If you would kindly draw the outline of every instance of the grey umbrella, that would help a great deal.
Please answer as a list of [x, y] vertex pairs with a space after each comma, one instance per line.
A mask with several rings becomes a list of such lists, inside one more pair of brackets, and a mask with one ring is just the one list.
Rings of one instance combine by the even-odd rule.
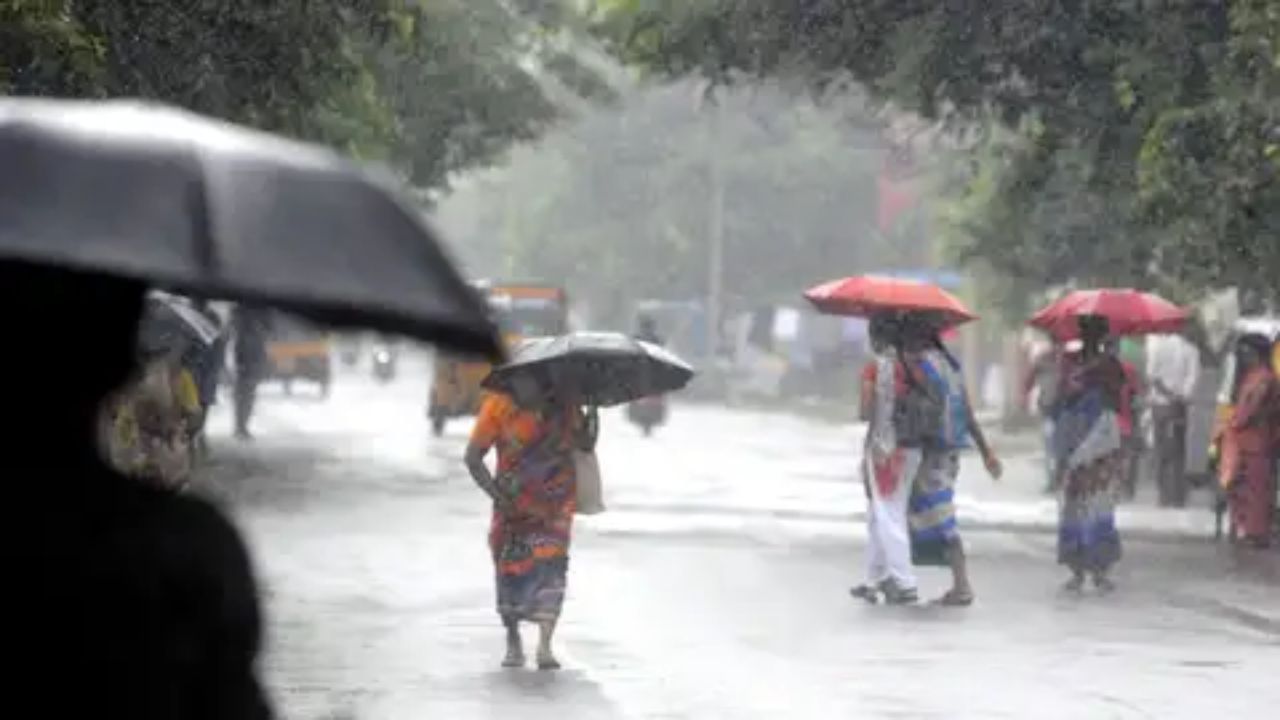
[[570, 390], [578, 394], [584, 404], [609, 406], [682, 389], [694, 375], [692, 368], [677, 356], [661, 347], [618, 333], [579, 333], [530, 339], [518, 346], [507, 363], [493, 370], [483, 383], [485, 387], [513, 395], [518, 401], [535, 400], [545, 389], [556, 388]]
[[0, 257], [139, 278], [194, 294], [278, 305], [335, 325], [357, 325], [416, 336], [465, 352], [498, 354], [497, 333], [479, 296], [464, 282], [415, 208], [404, 203], [394, 189], [330, 151], [164, 106], [132, 101], [81, 101], [0, 98]]

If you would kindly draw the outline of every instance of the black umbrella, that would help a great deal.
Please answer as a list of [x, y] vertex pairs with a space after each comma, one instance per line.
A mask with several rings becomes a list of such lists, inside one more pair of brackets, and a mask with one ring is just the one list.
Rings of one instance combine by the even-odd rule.
[[0, 100], [0, 257], [131, 277], [207, 297], [220, 297], [280, 306], [334, 325], [357, 325], [429, 339], [460, 351], [498, 355], [497, 334], [478, 295], [462, 280], [417, 210], [404, 203], [393, 189], [330, 151], [159, 105], [128, 101], [78, 101], [4, 98]]
[[517, 348], [508, 363], [495, 369], [484, 381], [484, 387], [510, 394], [519, 399], [534, 399], [547, 388], [560, 388], [577, 393], [585, 404], [609, 406], [682, 389], [694, 375], [692, 368], [677, 356], [661, 347], [618, 333], [582, 333], [530, 339]]
[[148, 297], [138, 329], [139, 343], [145, 351], [160, 351], [172, 349], [206, 351], [218, 341], [221, 331], [220, 326], [184, 300], [165, 293], [153, 292]]

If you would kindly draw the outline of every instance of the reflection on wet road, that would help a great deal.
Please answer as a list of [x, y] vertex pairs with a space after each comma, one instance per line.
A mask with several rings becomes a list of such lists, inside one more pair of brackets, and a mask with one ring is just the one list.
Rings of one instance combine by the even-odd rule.
[[[854, 482], [855, 430], [782, 417], [690, 407], [676, 407], [671, 424], [646, 441], [619, 416], [608, 415], [600, 453], [610, 512], [579, 521], [561, 641], [565, 672], [500, 672], [501, 633], [492, 610], [492, 585], [484, 538], [487, 509], [459, 463], [467, 423], [459, 421], [442, 439], [431, 439], [423, 414], [427, 373], [408, 377], [383, 387], [361, 377], [347, 378], [328, 402], [281, 398], [265, 388], [255, 444], [239, 447], [218, 431], [209, 490], [226, 498], [254, 543], [271, 625], [266, 674], [286, 718], [782, 718], [910, 717], [915, 718], [1244, 717], [1279, 701], [1280, 587], [1264, 563], [1228, 555], [1206, 543], [1129, 543], [1114, 597], [1060, 597], [1049, 536], [976, 530], [967, 534], [979, 602], [969, 610], [870, 607], [850, 600], [846, 591], [860, 570], [862, 489]], [[947, 578], [933, 570], [923, 580], [929, 595], [944, 590]]]

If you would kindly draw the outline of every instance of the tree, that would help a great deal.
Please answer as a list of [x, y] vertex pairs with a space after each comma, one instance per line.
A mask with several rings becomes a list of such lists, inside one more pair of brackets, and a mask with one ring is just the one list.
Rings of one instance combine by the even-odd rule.
[[[565, 43], [549, 47], [562, 31], [542, 21], [570, 16], [550, 14], [553, 3], [511, 5], [501, 0], [279, 0], [268, 3], [244, 0], [5, 0], [0, 1], [0, 90], [10, 94], [86, 97], [129, 96], [160, 100], [225, 119], [328, 144], [362, 158], [386, 161], [424, 188], [443, 188], [452, 173], [489, 162], [512, 142], [531, 138], [556, 117], [558, 109], [545, 95], [545, 84], [569, 75], [575, 89], [589, 88], [593, 74], [562, 49]], [[528, 69], [545, 57], [554, 59], [555, 70]]]
[[876, 231], [876, 182], [885, 152], [879, 132], [867, 129], [866, 108], [858, 102], [819, 104], [772, 87], [716, 92], [713, 101], [725, 104], [719, 138], [713, 137], [707, 98], [699, 82], [684, 82], [663, 86], [642, 86], [624, 94], [618, 108], [584, 117], [547, 136], [536, 148], [517, 150], [507, 171], [492, 173], [448, 199], [440, 208], [440, 220], [462, 243], [464, 261], [486, 274], [553, 279], [574, 288], [604, 323], [625, 324], [633, 302], [640, 298], [701, 299], [707, 294], [709, 267], [710, 149], [715, 142], [723, 148], [726, 211], [724, 285], [743, 302], [796, 301], [802, 288], [833, 276], [905, 263], [912, 253], [894, 254], [924, 240], [919, 236], [880, 237]]
[[998, 148], [986, 143], [965, 159], [965, 189], [952, 213], [959, 253], [1003, 273], [1040, 282], [1120, 282], [1153, 286], [1188, 295], [1209, 285], [1273, 283], [1280, 271], [1273, 231], [1278, 222], [1274, 175], [1279, 3], [1267, 0], [1206, 0], [1202, 2], [995, 0], [981, 3], [903, 2], [896, 0], [602, 0], [595, 4], [595, 27], [621, 57], [663, 74], [699, 73], [724, 79], [739, 71], [757, 77], [797, 76], [818, 87], [850, 79], [872, 90], [876, 96], [954, 129], [976, 124], [1002, 127]]

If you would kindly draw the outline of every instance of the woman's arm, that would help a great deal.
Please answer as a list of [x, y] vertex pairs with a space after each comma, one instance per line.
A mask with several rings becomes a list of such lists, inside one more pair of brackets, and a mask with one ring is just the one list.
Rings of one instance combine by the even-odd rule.
[[966, 386], [963, 390], [963, 396], [965, 404], [965, 416], [972, 436], [983, 458], [985, 466], [992, 477], [998, 480], [1002, 475], [1003, 467], [1001, 462], [988, 442], [984, 432], [974, 413], [973, 406], [968, 390]]
[[496, 482], [485, 461], [488, 449], [470, 442], [465, 451], [464, 460], [471, 477], [477, 486], [497, 504], [501, 506], [505, 504], [506, 499], [498, 489]]
[[575, 409], [574, 438], [574, 444], [577, 449], [583, 452], [593, 452], [597, 443], [599, 431], [599, 424], [598, 407], [594, 406], [588, 406], [585, 412], [579, 409]]

